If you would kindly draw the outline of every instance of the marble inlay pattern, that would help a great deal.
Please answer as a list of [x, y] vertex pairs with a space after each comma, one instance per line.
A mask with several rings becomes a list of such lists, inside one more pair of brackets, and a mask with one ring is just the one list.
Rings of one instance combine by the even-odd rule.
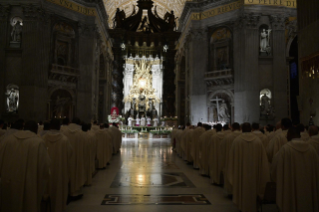
[[110, 194], [106, 195], [102, 203], [102, 205], [211, 205], [211, 204], [205, 196], [201, 194], [177, 194], [173, 195], [169, 194], [153, 195], [144, 195], [134, 194], [130, 195], [116, 194]]
[[149, 187], [170, 188], [193, 188], [195, 187], [193, 183], [187, 178], [185, 174], [181, 173], [123, 173], [119, 172], [116, 176], [112, 184], [111, 183], [111, 188], [128, 187], [151, 188]]
[[175, 163], [167, 161], [160, 162], [154, 163], [143, 163], [132, 161], [127, 161], [123, 163], [121, 169], [123, 170], [127, 169], [132, 170], [132, 169], [137, 170], [143, 170], [141, 171], [149, 170], [153, 168], [159, 168], [163, 170], [179, 169], [177, 165]]

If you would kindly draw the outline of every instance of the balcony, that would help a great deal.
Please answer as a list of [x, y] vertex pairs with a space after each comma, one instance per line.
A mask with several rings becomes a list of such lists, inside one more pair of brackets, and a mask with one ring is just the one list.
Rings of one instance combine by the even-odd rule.
[[57, 64], [53, 64], [52, 63], [51, 68], [49, 75], [49, 80], [52, 81], [57, 81], [67, 83], [77, 83], [79, 75], [79, 70], [71, 67], [58, 65]]
[[205, 73], [205, 76], [204, 76], [207, 86], [213, 86], [226, 85], [233, 84], [233, 73], [232, 69], [224, 69], [226, 70], [221, 70], [213, 71]]

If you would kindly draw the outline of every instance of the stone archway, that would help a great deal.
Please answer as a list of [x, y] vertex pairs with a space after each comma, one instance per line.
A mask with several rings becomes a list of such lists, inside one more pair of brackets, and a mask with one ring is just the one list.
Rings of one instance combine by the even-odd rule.
[[50, 97], [50, 106], [49, 110], [50, 118], [56, 118], [60, 119], [67, 118], [72, 119], [74, 115], [73, 98], [71, 94], [71, 93], [66, 90], [62, 89], [58, 89], [54, 91], [53, 91]]
[[[220, 90], [213, 92], [208, 95], [207, 103], [208, 103], [207, 107], [208, 111], [208, 122], [220, 122], [222, 121], [226, 123], [232, 123], [234, 119], [234, 96], [232, 91], [228, 90]], [[227, 114], [228, 114], [228, 120], [226, 121], [221, 119], [218, 113], [220, 109], [220, 107], [223, 107], [223, 112]]]

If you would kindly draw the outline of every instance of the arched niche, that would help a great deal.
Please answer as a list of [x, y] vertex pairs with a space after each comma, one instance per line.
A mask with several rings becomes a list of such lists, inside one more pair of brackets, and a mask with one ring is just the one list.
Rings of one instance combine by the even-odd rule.
[[272, 32], [271, 28], [267, 25], [266, 24], [262, 24], [259, 28], [259, 41], [260, 39], [259, 48], [259, 55], [262, 56], [272, 56]]
[[19, 105], [19, 86], [12, 84], [8, 84], [6, 88], [6, 94], [5, 92], [6, 98], [6, 111], [9, 113], [18, 113]]
[[233, 93], [229, 90], [219, 90], [209, 94], [207, 101], [208, 103], [207, 108], [208, 106], [208, 122], [219, 123], [225, 124], [228, 123], [232, 123], [233, 121], [234, 107], [233, 108], [234, 97]]
[[210, 70], [208, 71], [214, 71], [231, 69], [232, 67], [232, 34], [229, 28], [225, 26], [221, 27], [220, 27], [213, 31], [213, 32], [210, 39], [210, 55], [211, 59]]
[[74, 98], [70, 92], [64, 89], [57, 89], [53, 91], [50, 96], [50, 118], [56, 118], [60, 119], [67, 118], [72, 119], [74, 114]]
[[262, 116], [266, 116], [268, 117], [273, 115], [272, 99], [273, 97], [271, 90], [269, 88], [265, 88], [261, 90], [260, 93], [259, 100], [260, 98], [260, 115]]

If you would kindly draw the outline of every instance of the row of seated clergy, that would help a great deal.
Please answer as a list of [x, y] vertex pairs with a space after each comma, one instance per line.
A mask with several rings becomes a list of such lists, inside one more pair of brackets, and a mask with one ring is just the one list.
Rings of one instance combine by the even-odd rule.
[[[0, 156], [2, 163], [0, 163], [0, 177], [8, 184], [1, 184], [0, 191], [0, 211], [39, 211], [41, 197], [50, 197], [51, 207], [51, 211], [56, 212], [65, 210], [68, 198], [74, 200], [84, 195], [81, 192], [83, 185], [92, 185], [92, 176], [95, 172], [97, 168], [105, 168], [110, 161], [112, 155], [118, 152], [121, 146], [121, 133], [115, 126], [108, 129], [98, 126], [93, 126], [90, 131], [90, 125], [83, 124], [81, 127], [79, 119], [74, 119], [71, 124], [62, 126], [60, 131], [60, 124], [59, 120], [52, 120], [50, 124], [50, 130], [42, 136], [32, 133], [37, 131], [37, 125], [35, 121], [31, 132], [28, 122], [22, 132], [23, 125], [16, 127], [15, 132], [0, 138]], [[28, 163], [20, 165], [22, 160]], [[24, 177], [28, 177], [25, 181], [21, 180]], [[98, 167], [95, 166], [97, 159]], [[12, 157], [18, 155], [22, 157]], [[17, 167], [15, 170], [11, 167]]]
[[[302, 140], [289, 119], [284, 119], [276, 126], [277, 130], [274, 132], [267, 132], [264, 134], [259, 131], [259, 125], [246, 123], [241, 126], [237, 123], [233, 124], [230, 131], [226, 126], [223, 130], [221, 125], [216, 125], [212, 131], [208, 125], [197, 126], [197, 128], [189, 126], [184, 130], [174, 129], [171, 136], [172, 142], [177, 153], [184, 159], [193, 164], [194, 168], [198, 168], [201, 174], [210, 176], [211, 183], [216, 184], [223, 185], [226, 192], [233, 195], [233, 201], [241, 211], [257, 211], [257, 196], [263, 197], [266, 184], [272, 180], [277, 182], [277, 204], [281, 211], [319, 211], [319, 143], [318, 128], [314, 126], [309, 128], [310, 139], [308, 141], [304, 136]], [[267, 157], [267, 152], [275, 152], [275, 156]], [[288, 137], [283, 143], [283, 133], [287, 133]], [[279, 149], [276, 152], [274, 146]], [[270, 158], [273, 163], [269, 164]]]

